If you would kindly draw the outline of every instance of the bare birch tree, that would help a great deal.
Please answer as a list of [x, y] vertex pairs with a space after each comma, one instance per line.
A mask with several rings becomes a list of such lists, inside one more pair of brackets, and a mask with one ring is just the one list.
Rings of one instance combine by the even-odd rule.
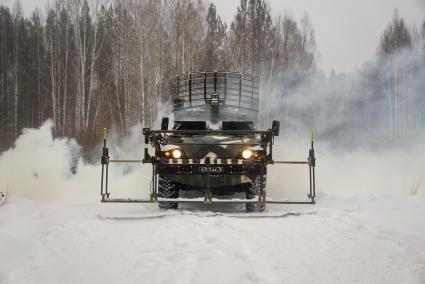
[[405, 117], [406, 113], [404, 109], [405, 97], [402, 98], [404, 85], [403, 84], [404, 80], [400, 62], [397, 53], [406, 48], [410, 48], [412, 43], [411, 40], [411, 35], [405, 23], [403, 18], [400, 18], [397, 11], [395, 11], [392, 21], [387, 27], [384, 32], [381, 39], [381, 50], [384, 58], [389, 66], [392, 73], [389, 79], [389, 86], [388, 90], [390, 90], [388, 95], [389, 101], [389, 110], [391, 118], [390, 121], [391, 122], [390, 127], [392, 130], [392, 138], [397, 142], [401, 142], [404, 138], [404, 131]]

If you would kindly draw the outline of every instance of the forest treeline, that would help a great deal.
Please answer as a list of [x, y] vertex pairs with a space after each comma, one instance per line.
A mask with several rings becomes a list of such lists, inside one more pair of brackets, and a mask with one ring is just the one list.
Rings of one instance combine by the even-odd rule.
[[[262, 77], [261, 112], [262, 125], [268, 125], [271, 119], [279, 118], [287, 129], [298, 129], [306, 124], [316, 127], [324, 135], [331, 135], [344, 127], [353, 133], [371, 128], [379, 120], [394, 141], [404, 137], [403, 128], [411, 119], [410, 111], [418, 112], [414, 119], [423, 122], [424, 93], [417, 85], [416, 76], [424, 70], [425, 24], [418, 28], [408, 27], [396, 13], [382, 36], [376, 62], [368, 63], [353, 75], [339, 74], [324, 75], [316, 69], [317, 49], [313, 26], [307, 14], [298, 20], [289, 14], [274, 16], [265, 0], [241, 0], [232, 22], [227, 26], [220, 17], [214, 5], [202, 0], [113, 0], [105, 4], [97, 0], [55, 0], [44, 11], [35, 10], [30, 17], [24, 17], [18, 1], [12, 9], [0, 5], [0, 150], [11, 146], [23, 128], [40, 126], [47, 118], [53, 121], [55, 136], [75, 137], [81, 145], [90, 145], [98, 141], [104, 126], [126, 136], [130, 127], [137, 123], [150, 127], [157, 119], [158, 108], [170, 100], [170, 80], [177, 74], [207, 70], [224, 70], [257, 74]], [[293, 97], [316, 100], [330, 94], [333, 99], [326, 105], [305, 106], [305, 104], [293, 104]], [[336, 108], [351, 114], [353, 118], [343, 126], [332, 123]], [[407, 49], [414, 66], [403, 64], [408, 60], [401, 56]], [[368, 126], [362, 125], [364, 116], [369, 118]], [[339, 88], [354, 81], [357, 86]], [[350, 102], [344, 100], [346, 91], [350, 93]], [[374, 104], [377, 96], [383, 104]], [[406, 103], [406, 96], [412, 99]]]
[[214, 5], [203, 1], [183, 0], [160, 1], [156, 0], [116, 0], [107, 5], [100, 4], [100, 1], [66, 0], [56, 0], [44, 14], [36, 10], [29, 18], [23, 16], [18, 3], [11, 11], [6, 7], [0, 7], [0, 93], [0, 128], [3, 144], [11, 145], [24, 127], [37, 127], [48, 118], [53, 119], [55, 136], [75, 137], [82, 145], [96, 141], [103, 127], [112, 128], [124, 135], [130, 127], [138, 122], [149, 127], [156, 119], [158, 105], [168, 101], [170, 96], [170, 79], [177, 74], [207, 70], [227, 70], [261, 74], [266, 81], [277, 80], [289, 69], [294, 77], [302, 77], [314, 71], [315, 43], [313, 30], [307, 15], [299, 23], [286, 14], [273, 21], [270, 9], [263, 0], [242, 0], [230, 28], [221, 20]]

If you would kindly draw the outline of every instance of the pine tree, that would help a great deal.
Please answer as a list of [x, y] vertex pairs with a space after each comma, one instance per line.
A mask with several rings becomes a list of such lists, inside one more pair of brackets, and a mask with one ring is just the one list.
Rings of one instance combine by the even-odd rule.
[[411, 35], [409, 30], [405, 23], [404, 19], [399, 17], [398, 12], [399, 11], [395, 11], [392, 21], [387, 27], [384, 32], [381, 38], [381, 50], [383, 53], [390, 54], [394, 52], [398, 51], [402, 48], [407, 48], [411, 47], [412, 43]]
[[13, 54], [14, 48], [14, 38], [13, 40], [14, 23], [12, 15], [9, 8], [2, 6], [0, 8], [0, 130], [2, 134], [2, 139], [0, 147], [4, 147], [11, 144], [15, 139], [13, 131], [13, 112], [10, 110], [13, 110], [13, 80], [14, 58]]

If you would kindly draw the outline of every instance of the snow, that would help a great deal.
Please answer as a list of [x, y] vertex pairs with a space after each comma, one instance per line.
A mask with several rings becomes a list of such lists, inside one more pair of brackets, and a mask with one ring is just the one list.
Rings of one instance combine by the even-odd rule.
[[420, 197], [408, 197], [385, 195], [354, 195], [320, 194], [317, 206], [269, 206], [267, 212], [250, 214], [238, 211], [238, 207], [230, 206], [207, 208], [202, 205], [187, 205], [185, 209], [162, 211], [151, 205], [130, 204], [70, 203], [57, 202], [43, 203], [15, 198], [10, 199], [6, 205], [0, 208], [0, 283], [425, 283], [425, 199]]

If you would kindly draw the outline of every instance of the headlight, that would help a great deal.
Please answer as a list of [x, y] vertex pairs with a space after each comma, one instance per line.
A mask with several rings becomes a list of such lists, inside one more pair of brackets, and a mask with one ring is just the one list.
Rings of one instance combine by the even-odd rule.
[[250, 159], [253, 155], [253, 151], [249, 149], [247, 149], [242, 152], [242, 157], [245, 159]]
[[178, 149], [174, 149], [173, 151], [172, 149], [172, 154], [173, 158], [178, 159], [182, 157], [182, 152]]

